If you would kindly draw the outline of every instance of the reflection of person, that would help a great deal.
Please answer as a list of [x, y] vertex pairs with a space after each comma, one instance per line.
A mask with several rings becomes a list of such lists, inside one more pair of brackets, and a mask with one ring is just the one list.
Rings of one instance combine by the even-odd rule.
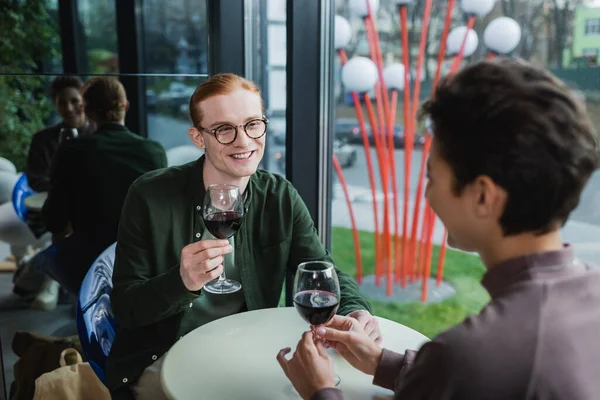
[[[409, 350], [403, 355], [380, 349], [351, 318], [335, 317], [327, 328], [316, 331], [349, 362], [364, 373], [374, 376], [375, 384], [394, 390], [397, 399], [512, 399], [523, 398], [594, 399], [600, 391], [600, 349], [596, 343], [600, 326], [600, 272], [574, 259], [573, 249], [562, 244], [559, 230], [577, 204], [583, 187], [598, 164], [591, 124], [581, 105], [571, 97], [566, 86], [547, 72], [515, 60], [500, 60], [476, 64], [445, 80], [424, 108], [433, 123], [434, 138], [428, 165], [427, 199], [448, 230], [448, 244], [459, 249], [478, 252], [488, 270], [481, 281], [491, 296], [491, 302], [477, 315], [439, 335], [416, 352]], [[284, 349], [277, 357], [283, 369], [303, 398], [316, 400], [343, 399], [343, 393], [332, 386], [333, 375], [330, 359], [320, 341], [315, 344], [310, 334], [305, 334], [290, 362], [284, 356], [290, 349]]]
[[[282, 177], [257, 169], [264, 153], [266, 124], [260, 92], [254, 83], [232, 74], [220, 74], [212, 77], [198, 87], [190, 100], [190, 112], [194, 126], [188, 130], [194, 144], [205, 151], [205, 155], [192, 163], [145, 175], [132, 186], [123, 209], [117, 244], [111, 299], [119, 330], [107, 361], [107, 383], [114, 398], [165, 398], [158, 378], [163, 356], [179, 338], [199, 326], [222, 317], [240, 312], [277, 306], [281, 296], [284, 280], [288, 271], [293, 273], [301, 262], [311, 260], [332, 260], [319, 239], [306, 206], [292, 185]], [[245, 212], [241, 228], [231, 241], [202, 239], [205, 230], [202, 215], [202, 205], [206, 186], [217, 183], [237, 185], [245, 198]], [[369, 312], [370, 306], [360, 293], [356, 284], [348, 275], [338, 271], [341, 290], [341, 302], [338, 313], [354, 316], [375, 340], [380, 337], [376, 321]], [[228, 277], [242, 283], [242, 289], [236, 293], [214, 295], [204, 291], [202, 286], [217, 277], [225, 269]], [[235, 267], [229, 254], [235, 248]]]
[[45, 129], [33, 135], [28, 155], [28, 160], [25, 172], [27, 176], [29, 187], [38, 192], [45, 192], [49, 190], [50, 182], [50, 169], [52, 161], [61, 143], [74, 137], [73, 128], [80, 135], [89, 134], [89, 127], [86, 121], [81, 94], [82, 81], [77, 76], [60, 76], [53, 80], [51, 87], [51, 98], [56, 109], [62, 120], [59, 124]]
[[132, 133], [124, 125], [125, 115], [129, 105], [123, 85], [116, 78], [96, 77], [87, 82], [82, 91], [86, 114], [98, 127], [94, 134], [66, 142], [60, 148], [54, 160], [49, 193], [42, 211], [45, 225], [53, 233], [62, 232], [72, 226], [72, 234], [57, 242], [40, 256], [39, 267], [60, 283], [68, 292], [76, 294], [87, 271], [94, 259], [107, 247], [116, 241], [118, 224], [122, 206], [129, 187], [139, 176], [151, 170], [166, 167], [166, 155], [160, 144]]

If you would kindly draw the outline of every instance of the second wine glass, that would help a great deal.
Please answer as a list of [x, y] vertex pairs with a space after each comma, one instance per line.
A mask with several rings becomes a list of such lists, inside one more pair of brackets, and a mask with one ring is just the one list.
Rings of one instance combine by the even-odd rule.
[[[294, 281], [293, 301], [296, 309], [302, 318], [311, 325], [315, 339], [319, 339], [315, 332], [316, 328], [325, 324], [331, 320], [336, 313], [339, 307], [340, 297], [340, 289], [337, 274], [333, 264], [322, 261], [312, 261], [299, 264]], [[335, 386], [339, 386], [340, 380], [339, 375], [335, 374]]]
[[[244, 202], [238, 187], [234, 185], [219, 184], [209, 185], [206, 191], [203, 208], [203, 218], [206, 229], [217, 239], [228, 239], [234, 235], [239, 229], [241, 225], [244, 212]], [[233, 293], [239, 291], [242, 287], [240, 283], [234, 280], [226, 278], [224, 267], [223, 272], [219, 278], [207, 283], [203, 289], [209, 293], [218, 294], [224, 294]]]

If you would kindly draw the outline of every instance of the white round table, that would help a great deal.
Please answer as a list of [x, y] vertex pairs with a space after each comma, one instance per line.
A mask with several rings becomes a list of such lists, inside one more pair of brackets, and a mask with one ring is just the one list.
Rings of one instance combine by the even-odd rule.
[[40, 193], [35, 193], [25, 198], [23, 201], [26, 207], [34, 211], [41, 211], [46, 200], [48, 196], [48, 192], [38, 192]]
[[[295, 348], [303, 332], [308, 330], [309, 326], [292, 307], [267, 309], [236, 314], [199, 327], [182, 338], [171, 348], [165, 357], [161, 371], [161, 380], [163, 388], [168, 397], [175, 400], [196, 399], [243, 399], [248, 400], [301, 399], [276, 361], [276, 355], [283, 347]], [[356, 399], [391, 398], [392, 392], [372, 384], [372, 378], [356, 370], [334, 351], [330, 350], [335, 366], [335, 371], [341, 378], [340, 388], [344, 391], [345, 399]], [[419, 349], [429, 338], [403, 325], [378, 317], [383, 339], [382, 347], [402, 353], [407, 349]]]

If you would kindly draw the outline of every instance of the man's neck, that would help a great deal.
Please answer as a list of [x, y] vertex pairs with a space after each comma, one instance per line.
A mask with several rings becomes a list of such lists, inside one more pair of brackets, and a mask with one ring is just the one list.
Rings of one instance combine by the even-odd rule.
[[531, 233], [527, 233], [503, 238], [490, 245], [488, 249], [479, 252], [481, 258], [488, 269], [492, 268], [508, 260], [525, 256], [529, 254], [540, 253], [552, 251], [561, 250], [563, 246], [559, 231], [554, 231], [544, 235], [538, 236]]
[[235, 178], [228, 175], [222, 173], [212, 166], [205, 158], [203, 170], [203, 177], [205, 188], [208, 188], [209, 185], [216, 184], [226, 184], [238, 186], [240, 193], [244, 193], [247, 187], [250, 177]]
[[107, 124], [114, 124], [123, 126], [125, 125], [125, 121], [123, 120], [119, 121], [106, 121], [98, 122], [97, 125], [100, 126]]
[[80, 129], [85, 127], [86, 123], [81, 124], [78, 126], [73, 124], [67, 123], [67, 122], [63, 120], [60, 124], [63, 128], [72, 129]]

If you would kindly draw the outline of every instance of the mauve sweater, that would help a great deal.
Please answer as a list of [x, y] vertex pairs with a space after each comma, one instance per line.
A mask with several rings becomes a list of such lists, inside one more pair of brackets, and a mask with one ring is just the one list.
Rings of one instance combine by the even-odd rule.
[[[468, 318], [460, 324], [442, 333], [426, 344], [417, 352], [408, 349], [403, 355], [384, 349], [372, 383], [395, 391], [395, 399], [409, 400], [414, 399], [442, 400], [477, 399], [495, 400], [536, 399], [594, 400], [600, 399], [600, 270], [575, 260], [573, 249], [567, 246], [563, 250], [534, 254], [508, 261], [488, 270], [481, 281], [491, 297], [491, 301], [479, 314]], [[340, 389], [328, 388], [316, 392], [310, 400], [343, 400], [343, 394]]]

